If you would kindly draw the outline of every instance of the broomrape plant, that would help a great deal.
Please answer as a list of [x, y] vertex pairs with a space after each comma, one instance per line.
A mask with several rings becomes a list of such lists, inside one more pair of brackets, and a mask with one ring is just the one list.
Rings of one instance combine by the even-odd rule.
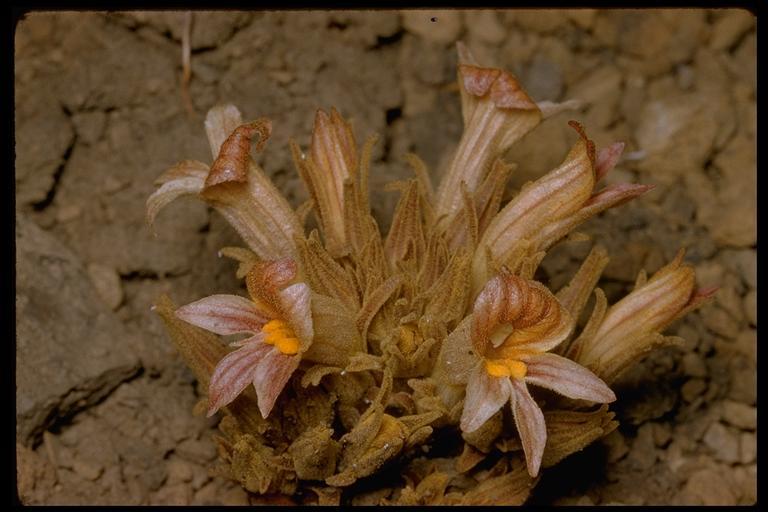
[[[525, 187], [505, 206], [501, 199], [513, 166], [502, 159], [507, 149], [546, 117], [577, 104], [534, 103], [510, 72], [480, 66], [460, 43], [458, 72], [465, 132], [436, 190], [424, 163], [414, 155], [406, 155], [416, 177], [391, 185], [402, 193], [388, 233], [383, 237], [370, 210], [368, 189], [369, 163], [376, 136], [359, 147], [349, 123], [335, 109], [317, 112], [308, 153], [290, 143], [295, 164], [311, 200], [295, 212], [249, 154], [254, 137], [260, 151], [269, 137], [272, 122], [264, 118], [245, 124], [235, 106], [218, 106], [209, 111], [205, 123], [214, 163], [183, 161], [159, 177], [157, 191], [146, 201], [149, 224], [163, 207], [181, 195], [194, 194], [220, 212], [240, 234], [247, 248], [223, 248], [221, 253], [237, 260], [249, 297], [217, 294], [178, 308], [165, 296], [156, 306], [182, 356], [208, 391], [207, 415], [222, 411], [219, 472], [258, 494], [303, 495], [306, 502], [340, 503], [343, 489], [389, 465], [401, 464], [403, 481], [393, 483], [382, 504], [523, 503], [541, 470], [617, 428], [606, 404], [617, 399], [609, 385], [649, 350], [675, 341], [660, 334], [671, 322], [710, 299], [715, 289], [695, 290], [694, 270], [683, 262], [683, 252], [649, 279], [642, 273], [633, 292], [609, 308], [597, 283], [609, 257], [596, 245], [568, 285], [555, 294], [533, 276], [547, 250], [595, 214], [642, 195], [653, 187], [626, 183], [600, 187], [599, 182], [620, 161], [622, 142], [598, 150], [579, 123], [570, 122], [578, 138], [560, 166]], [[594, 289], [596, 302], [586, 326], [576, 335], [576, 322]], [[228, 350], [215, 335], [247, 334]], [[306, 232], [304, 225], [308, 212], [314, 212], [319, 228]]]

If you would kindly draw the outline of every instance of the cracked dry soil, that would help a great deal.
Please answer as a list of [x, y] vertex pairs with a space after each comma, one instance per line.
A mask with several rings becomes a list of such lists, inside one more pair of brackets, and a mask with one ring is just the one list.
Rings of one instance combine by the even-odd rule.
[[[175, 353], [150, 305], [163, 292], [180, 305], [210, 294], [237, 291], [233, 262], [217, 258], [219, 247], [238, 244], [237, 234], [216, 214], [195, 200], [180, 201], [159, 217], [154, 238], [144, 223], [144, 204], [157, 175], [183, 157], [207, 161], [208, 146], [201, 123], [206, 110], [220, 102], [234, 102], [248, 119], [267, 115], [273, 122], [273, 138], [258, 158], [278, 187], [298, 206], [307, 196], [289, 160], [288, 138], [307, 147], [314, 110], [333, 106], [352, 119], [358, 139], [379, 132], [371, 179], [374, 211], [380, 221], [390, 216], [397, 194], [382, 192], [383, 183], [409, 175], [402, 155], [416, 151], [436, 176], [461, 134], [454, 41], [465, 40], [482, 63], [512, 70], [536, 100], [583, 99], [590, 105], [549, 119], [511, 150], [507, 159], [519, 163], [509, 191], [557, 166], [574, 140], [566, 120], [579, 119], [599, 146], [619, 139], [627, 142], [627, 156], [608, 180], [656, 184], [655, 191], [589, 222], [584, 230], [607, 248], [612, 258], [602, 280], [609, 301], [627, 293], [641, 267], [652, 273], [684, 246], [701, 284], [721, 286], [714, 302], [672, 326], [669, 332], [686, 339], [683, 345], [654, 353], [617, 387], [619, 430], [546, 472], [530, 501], [537, 504], [748, 504], [756, 501], [756, 40], [754, 15], [742, 10], [581, 10], [564, 11], [194, 12], [191, 34], [192, 72], [189, 93], [194, 113], [186, 112], [181, 92], [183, 12], [32, 13], [18, 23], [15, 34], [16, 224], [16, 395], [17, 487], [26, 504], [242, 504], [266, 502], [208, 471], [217, 455], [211, 438], [217, 421], [192, 412], [205, 394]], [[557, 290], [570, 277], [591, 243], [562, 243], [544, 259], [541, 277]], [[363, 504], [374, 496], [349, 498]]]

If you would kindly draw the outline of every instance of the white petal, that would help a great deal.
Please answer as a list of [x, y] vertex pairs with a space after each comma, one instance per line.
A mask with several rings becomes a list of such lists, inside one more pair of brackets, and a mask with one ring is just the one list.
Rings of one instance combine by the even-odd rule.
[[525, 379], [528, 383], [534, 384], [554, 391], [570, 398], [587, 400], [599, 403], [606, 403], [613, 402], [616, 398], [612, 390], [599, 378], [587, 369], [571, 360], [554, 354], [544, 353], [522, 358], [529, 367]]
[[598, 154], [597, 153], [595, 166], [596, 180], [598, 181], [604, 177], [607, 173], [613, 169], [618, 162], [623, 152], [625, 145], [623, 142], [616, 142], [607, 147], [599, 149]]
[[176, 310], [176, 316], [187, 322], [220, 335], [225, 335], [241, 333], [258, 333], [263, 325], [271, 319], [251, 301], [240, 296], [219, 294], [207, 297], [186, 305]]
[[524, 382], [518, 379], [510, 379], [512, 390], [511, 396], [512, 400], [512, 408], [516, 426], [518, 430], [525, 455], [528, 472], [533, 478], [538, 474], [547, 438], [546, 426], [542, 411], [531, 396]]
[[240, 348], [230, 353], [219, 361], [211, 377], [209, 388], [209, 402], [207, 415], [211, 416], [222, 407], [232, 402], [252, 381], [261, 361], [269, 351], [273, 350], [271, 346], [265, 344], [258, 340], [254, 340]]
[[305, 283], [296, 283], [286, 288], [279, 293], [281, 308], [285, 316], [284, 318], [289, 324], [300, 341], [301, 345], [302, 351], [307, 349], [311, 343], [314, 335], [310, 299], [311, 294], [309, 286]]
[[567, 110], [578, 110], [584, 107], [586, 103], [577, 99], [572, 99], [561, 103], [546, 101], [537, 102], [537, 105], [541, 112], [544, 119], [546, 119]]
[[280, 353], [277, 349], [272, 349], [265, 356], [259, 364], [253, 378], [253, 383], [257, 393], [258, 401], [258, 405], [263, 418], [267, 418], [273, 407], [279, 395], [298, 366], [300, 361], [300, 355], [291, 356]]
[[510, 394], [509, 377], [492, 377], [485, 371], [484, 363], [480, 362], [470, 373], [466, 391], [464, 406], [460, 424], [461, 430], [468, 433], [477, 430], [499, 410], [509, 400]]
[[214, 160], [218, 157], [221, 145], [226, 139], [236, 128], [242, 124], [242, 117], [240, 112], [233, 104], [215, 106], [208, 111], [205, 122], [205, 127]]
[[159, 186], [176, 179], [183, 178], [199, 177], [200, 178], [205, 179], [209, 171], [209, 166], [202, 162], [194, 160], [183, 160], [173, 166], [165, 171], [157, 178], [156, 178], [154, 183]]
[[159, 212], [170, 203], [182, 195], [196, 194], [201, 191], [204, 183], [204, 175], [200, 176], [187, 176], [177, 177], [167, 181], [148, 198], [146, 204], [146, 217], [147, 223], [151, 226]]

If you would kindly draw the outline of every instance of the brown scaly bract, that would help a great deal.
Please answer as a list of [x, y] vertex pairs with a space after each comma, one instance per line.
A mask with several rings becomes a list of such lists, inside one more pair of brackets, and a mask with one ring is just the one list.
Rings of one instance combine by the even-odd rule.
[[[435, 190], [423, 161], [407, 154], [416, 177], [392, 185], [402, 193], [388, 233], [383, 237], [371, 213], [367, 185], [373, 136], [359, 149], [350, 124], [335, 110], [317, 112], [309, 153], [291, 143], [295, 165], [309, 192], [319, 229], [307, 233], [303, 226], [309, 206], [296, 213], [250, 156], [250, 140], [257, 136], [259, 150], [270, 136], [271, 124], [266, 118], [245, 124], [235, 106], [214, 107], [205, 122], [214, 164], [185, 160], [165, 173], [146, 205], [149, 223], [174, 198], [193, 193], [219, 211], [238, 231], [248, 248], [224, 248], [221, 253], [239, 260], [238, 277], [245, 279], [249, 296], [215, 295], [178, 308], [165, 296], [156, 304], [177, 348], [209, 392], [208, 415], [222, 411], [219, 471], [254, 493], [314, 496], [319, 504], [338, 503], [345, 488], [387, 466], [399, 465], [401, 478], [380, 501], [395, 504], [519, 504], [526, 500], [541, 471], [613, 430], [617, 424], [606, 404], [617, 399], [608, 385], [651, 348], [675, 341], [660, 334], [663, 328], [710, 297], [715, 290], [695, 291], [694, 271], [679, 256], [649, 279], [641, 275], [633, 292], [609, 308], [597, 282], [609, 257], [596, 245], [568, 285], [555, 293], [532, 277], [548, 249], [593, 215], [643, 194], [652, 187], [625, 183], [600, 188], [599, 181], [619, 162], [623, 143], [597, 149], [580, 124], [571, 122], [579, 136], [560, 166], [525, 187], [506, 206], [500, 201], [513, 166], [500, 159], [507, 149], [547, 116], [573, 104], [534, 103], [510, 72], [479, 66], [461, 44], [459, 72], [464, 131], [456, 153]], [[597, 300], [587, 325], [577, 334], [575, 323], [593, 290]], [[247, 334], [228, 350], [213, 335]], [[544, 402], [537, 387], [554, 391], [559, 398]]]

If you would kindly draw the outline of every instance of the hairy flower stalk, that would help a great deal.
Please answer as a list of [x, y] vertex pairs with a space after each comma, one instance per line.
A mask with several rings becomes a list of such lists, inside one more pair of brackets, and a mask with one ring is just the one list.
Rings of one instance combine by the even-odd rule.
[[[547, 250], [587, 219], [644, 193], [652, 187], [633, 184], [597, 185], [621, 158], [622, 142], [597, 150], [579, 123], [570, 122], [579, 136], [560, 166], [523, 188], [508, 204], [501, 204], [507, 181], [516, 166], [502, 159], [506, 150], [548, 115], [575, 104], [534, 103], [514, 77], [501, 69], [483, 67], [460, 45], [459, 81], [465, 130], [450, 166], [434, 189], [425, 164], [416, 155], [407, 155], [416, 177], [392, 185], [401, 195], [386, 235], [372, 216], [367, 183], [374, 136], [359, 149], [351, 127], [336, 109], [317, 111], [308, 153], [291, 143], [294, 162], [311, 198], [298, 215], [249, 155], [252, 138], [260, 151], [272, 128], [269, 119], [244, 122], [235, 106], [213, 107], [204, 123], [215, 162], [182, 161], [160, 177], [158, 190], [147, 200], [147, 218], [150, 223], [166, 205], [185, 193], [198, 196], [219, 211], [241, 235], [247, 248], [223, 248], [222, 253], [239, 261], [236, 276], [245, 280], [248, 296], [217, 294], [177, 308], [165, 297], [157, 307], [180, 353], [208, 388], [208, 415], [223, 412], [219, 448], [228, 474], [251, 493], [317, 495], [320, 503], [339, 504], [343, 489], [389, 465], [399, 464], [408, 481], [382, 502], [400, 504], [522, 504], [541, 470], [617, 428], [607, 405], [617, 399], [608, 384], [650, 349], [668, 340], [659, 334], [670, 322], [703, 303], [714, 290], [694, 291], [694, 271], [679, 257], [647, 280], [642, 274], [633, 292], [609, 308], [597, 284], [608, 259], [607, 251], [596, 245], [568, 284], [556, 293], [533, 277]], [[439, 430], [462, 433], [455, 446], [453, 469], [423, 469], [423, 459], [432, 457], [428, 441]], [[575, 322], [593, 292], [598, 297], [587, 326], [579, 330]], [[312, 207], [319, 227], [305, 233], [303, 218]], [[247, 335], [226, 348], [212, 336]], [[489, 471], [481, 462], [487, 457], [497, 461]], [[564, 397], [552, 401], [548, 390]]]

